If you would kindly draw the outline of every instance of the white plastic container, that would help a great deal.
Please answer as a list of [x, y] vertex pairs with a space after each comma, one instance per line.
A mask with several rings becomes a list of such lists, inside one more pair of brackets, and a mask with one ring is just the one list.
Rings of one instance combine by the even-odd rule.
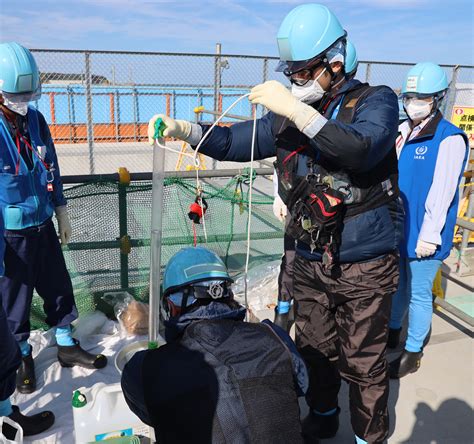
[[74, 427], [76, 444], [83, 444], [93, 442], [102, 441], [113, 438], [137, 435], [141, 435], [150, 438], [150, 428], [146, 425], [128, 408], [119, 383], [107, 385], [103, 383], [98, 383], [90, 388], [83, 387], [73, 392], [73, 399], [72, 403], [73, 407]]

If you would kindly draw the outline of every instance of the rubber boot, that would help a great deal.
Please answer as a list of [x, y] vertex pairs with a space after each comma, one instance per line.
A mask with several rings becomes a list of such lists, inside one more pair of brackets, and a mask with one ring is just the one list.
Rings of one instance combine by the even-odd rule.
[[33, 393], [36, 389], [36, 385], [35, 368], [34, 361], [31, 353], [26, 356], [22, 356], [22, 362], [17, 372], [16, 381], [16, 387], [17, 391], [23, 394], [29, 394]]
[[80, 347], [80, 342], [74, 339], [75, 345], [71, 346], [57, 346], [58, 350], [58, 361], [62, 367], [69, 367], [78, 366], [90, 369], [99, 369], [105, 367], [107, 364], [107, 358], [101, 354], [96, 355], [87, 352]]
[[397, 329], [394, 329], [390, 328], [389, 331], [387, 343], [387, 347], [391, 349], [392, 349], [396, 348], [399, 344], [401, 331], [402, 330], [401, 328]]
[[[44, 411], [34, 415], [28, 416], [22, 414], [17, 406], [13, 405], [12, 408], [13, 412], [8, 417], [22, 427], [24, 436], [32, 436], [43, 432], [50, 428], [54, 424], [55, 420], [54, 414], [50, 411]], [[14, 439], [17, 430], [8, 424], [3, 424], [2, 431], [5, 437], [10, 440]]]
[[302, 422], [302, 430], [305, 443], [313, 443], [318, 442], [318, 439], [326, 439], [333, 438], [337, 433], [339, 426], [339, 419], [340, 410], [339, 406], [334, 414], [326, 416], [315, 414], [312, 410]]
[[415, 372], [419, 369], [423, 352], [411, 352], [404, 350], [400, 356], [389, 364], [389, 374], [391, 379], [398, 379]]

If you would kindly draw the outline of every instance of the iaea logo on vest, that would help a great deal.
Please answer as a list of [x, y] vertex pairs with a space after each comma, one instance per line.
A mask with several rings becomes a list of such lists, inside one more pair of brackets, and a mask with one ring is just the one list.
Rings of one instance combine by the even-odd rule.
[[415, 150], [415, 154], [414, 159], [424, 159], [424, 153], [425, 155], [428, 150], [428, 147], [426, 146], [418, 146]]

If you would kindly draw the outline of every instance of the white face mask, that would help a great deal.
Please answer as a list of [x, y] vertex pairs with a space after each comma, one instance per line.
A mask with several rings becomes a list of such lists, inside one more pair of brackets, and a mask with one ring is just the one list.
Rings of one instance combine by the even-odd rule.
[[28, 103], [30, 102], [12, 102], [8, 100], [8, 99], [4, 97], [3, 99], [4, 101], [3, 103], [5, 107], [6, 107], [12, 111], [22, 116], [26, 116], [28, 109]]
[[431, 112], [432, 108], [433, 101], [428, 102], [418, 99], [407, 99], [404, 104], [407, 114], [412, 121], [417, 121], [422, 120], [429, 116]]
[[293, 96], [299, 100], [304, 103], [310, 104], [319, 101], [323, 97], [326, 92], [321, 86], [317, 80], [323, 75], [326, 70], [326, 68], [321, 71], [321, 72], [315, 79], [302, 86], [296, 84], [292, 84], [291, 92]]

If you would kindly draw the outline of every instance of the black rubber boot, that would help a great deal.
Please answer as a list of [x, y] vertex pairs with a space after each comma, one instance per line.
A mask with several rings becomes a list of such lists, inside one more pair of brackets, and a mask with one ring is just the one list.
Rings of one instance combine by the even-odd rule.
[[[13, 413], [9, 415], [9, 418], [14, 421], [22, 427], [24, 436], [32, 436], [43, 432], [50, 428], [54, 424], [55, 420], [54, 414], [50, 411], [44, 411], [34, 415], [28, 416], [22, 414], [19, 410], [18, 406], [12, 405]], [[2, 431], [6, 438], [10, 440], [14, 439], [17, 430], [8, 424], [3, 424]]]
[[16, 381], [16, 387], [17, 391], [23, 394], [29, 394], [33, 393], [36, 389], [36, 384], [35, 367], [33, 358], [31, 353], [26, 356], [22, 356], [22, 362], [17, 372]]
[[339, 406], [334, 414], [328, 416], [318, 415], [311, 411], [308, 415], [302, 422], [302, 430], [305, 443], [317, 443], [319, 439], [326, 439], [333, 438], [337, 433], [339, 426], [339, 419], [340, 409]]
[[96, 355], [87, 352], [80, 347], [80, 342], [74, 339], [75, 345], [71, 346], [62, 346], [58, 345], [58, 361], [62, 367], [69, 367], [78, 366], [90, 369], [99, 369], [105, 367], [107, 364], [107, 358], [101, 354]]
[[398, 379], [415, 372], [419, 369], [421, 363], [421, 359], [424, 353], [420, 352], [411, 352], [404, 350], [402, 354], [395, 360], [389, 364], [389, 374], [391, 379]]

